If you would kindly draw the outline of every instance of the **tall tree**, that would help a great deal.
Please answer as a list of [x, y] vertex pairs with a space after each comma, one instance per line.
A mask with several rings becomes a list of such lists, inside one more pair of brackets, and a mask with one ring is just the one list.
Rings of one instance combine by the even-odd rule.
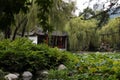
[[35, 27], [38, 23], [37, 14], [37, 7], [38, 9], [37, 5], [36, 5], [34, 0], [32, 2], [31, 0], [31, 5], [29, 7], [29, 11], [26, 12], [28, 13], [24, 13], [21, 11], [20, 10], [19, 14], [13, 16], [15, 16], [15, 24], [11, 26], [13, 26], [13, 31], [14, 29], [13, 34], [12, 40], [13, 39], [14, 41], [15, 38], [17, 33], [21, 33], [21, 36], [24, 37], [26, 31], [28, 33], [35, 28]]
[[50, 23], [54, 28], [56, 30], [63, 30], [65, 25], [70, 19], [72, 16], [73, 18], [73, 13], [75, 10], [75, 2], [69, 1], [68, 3], [63, 1], [64, 0], [54, 0], [53, 2], [53, 6], [50, 12]]
[[24, 24], [28, 22], [25, 22], [28, 20], [26, 15], [21, 12], [19, 14], [15, 15], [15, 22], [12, 26], [11, 24], [12, 28], [13, 32], [12, 30], [13, 35], [12, 40], [14, 40], [15, 39], [18, 32], [21, 28], [23, 24], [24, 22]]
[[62, 27], [66, 24], [64, 23], [67, 22], [70, 18], [72, 15], [72, 13], [75, 9], [75, 4], [76, 3], [72, 2], [67, 3], [62, 0], [43, 0], [45, 1], [41, 0], [36, 0], [37, 3], [39, 7], [39, 11], [38, 16], [40, 24], [42, 27], [44, 32], [50, 31], [51, 32], [54, 28], [55, 30], [62, 29], [64, 28]]
[[36, 0], [37, 6], [38, 4], [38, 10], [39, 8], [38, 13], [38, 17], [40, 25], [43, 29], [44, 32], [47, 33], [47, 31], [51, 31], [51, 26], [49, 22], [49, 16], [51, 8], [52, 8], [53, 0]]
[[5, 36], [5, 38], [10, 38], [11, 33], [10, 26], [11, 24], [15, 22], [14, 19], [14, 14], [18, 14], [21, 9], [23, 12], [26, 12], [28, 8], [27, 4], [29, 3], [29, 0], [0, 0], [0, 8], [1, 6], [0, 11], [0, 29], [4, 32]]
[[98, 36], [97, 33], [95, 35], [96, 21], [94, 20], [84, 20], [80, 18], [82, 17], [78, 17], [78, 18], [71, 19], [66, 26], [66, 30], [68, 33], [69, 37], [70, 49], [73, 50], [87, 50], [91, 47], [88, 46], [92, 46], [91, 45], [95, 47], [98, 45], [98, 39], [100, 39], [96, 36]]
[[119, 48], [120, 50], [120, 17], [117, 18], [113, 19], [112, 19], [107, 23], [109, 24], [107, 24], [103, 27], [102, 28], [99, 33], [101, 35], [101, 39], [103, 39], [100, 41], [104, 41], [110, 44], [111, 46], [111, 47], [115, 48]]

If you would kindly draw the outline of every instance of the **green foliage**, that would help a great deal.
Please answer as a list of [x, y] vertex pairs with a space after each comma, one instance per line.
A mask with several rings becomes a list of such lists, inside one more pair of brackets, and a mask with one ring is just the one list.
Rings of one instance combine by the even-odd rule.
[[62, 71], [55, 70], [51, 70], [50, 69], [49, 74], [47, 78], [51, 80], [55, 80], [53, 79], [60, 80], [68, 80], [71, 79], [67, 76], [69, 75], [67, 70], [60, 70]]
[[47, 79], [52, 80], [56, 79], [57, 80], [79, 80], [79, 76], [78, 78], [79, 74], [78, 75], [76, 71], [66, 70], [68, 69], [65, 70], [49, 70], [49, 75], [48, 73]]
[[38, 17], [40, 25], [43, 29], [44, 32], [48, 32], [46, 31], [50, 32], [54, 30], [54, 29], [57, 30], [63, 30], [63, 28], [68, 20], [69, 20], [71, 16], [73, 16], [72, 12], [75, 10], [75, 4], [76, 3], [72, 2], [67, 3], [62, 0], [43, 0], [45, 1], [41, 0], [36, 0], [36, 2], [38, 5]]
[[29, 39], [23, 38], [21, 39], [19, 38], [17, 39], [16, 40], [11, 42], [11, 40], [7, 39], [9, 40], [4, 40], [0, 42], [0, 49], [3, 50], [10, 50], [13, 51], [11, 50], [20, 51], [27, 51], [31, 49], [32, 47], [30, 46], [35, 45], [31, 43], [33, 42], [28, 40]]
[[120, 79], [119, 76], [120, 70], [119, 66], [120, 62], [119, 63], [120, 58], [120, 54], [101, 53], [97, 52], [98, 53], [90, 54], [85, 54], [79, 55], [79, 59], [80, 61], [77, 66], [76, 68], [77, 68], [79, 75], [79, 79], [83, 79], [81, 80], [86, 79], [91, 80], [95, 79], [102, 80], [116, 80]]
[[119, 80], [120, 78], [119, 76], [120, 72], [120, 67], [119, 69], [120, 63], [120, 54], [118, 53], [112, 54], [114, 53], [100, 53], [98, 52], [89, 54], [88, 53], [76, 55], [79, 57], [79, 61], [77, 65], [76, 64], [74, 68], [72, 68], [72, 70], [68, 68], [67, 70], [61, 70], [63, 71], [55, 70], [50, 70], [49, 72], [48, 79], [56, 79], [71, 80], [75, 79], [76, 80]]
[[64, 30], [65, 25], [68, 21], [73, 15], [72, 12], [74, 12], [75, 8], [75, 3], [71, 1], [68, 3], [67, 3], [62, 0], [53, 0], [53, 5], [50, 11], [50, 23], [54, 28], [56, 30]]
[[[67, 3], [61, 0], [15, 0], [17, 1], [11, 0], [12, 1], [5, 0], [7, 1], [1, 0], [0, 3], [0, 8], [1, 6], [0, 13], [0, 28], [3, 33], [4, 31], [4, 38], [9, 38], [14, 37], [12, 38], [14, 41], [15, 37], [16, 39], [17, 33], [21, 33], [23, 34], [22, 37], [23, 37], [25, 32], [31, 32], [29, 31], [34, 30], [35, 26], [39, 26], [42, 27], [43, 31], [43, 32], [48, 33], [46, 32], [51, 32], [54, 30], [52, 29], [59, 30], [63, 30], [63, 28], [71, 16], [73, 16], [72, 12], [75, 10], [75, 4], [76, 3], [72, 2]], [[3, 4], [4, 2], [4, 6]]]
[[88, 50], [91, 45], [95, 47], [99, 46], [98, 45], [99, 39], [98, 35], [96, 31], [96, 23], [98, 23], [94, 20], [86, 20], [88, 21], [84, 20], [83, 20], [79, 17], [80, 18], [75, 18], [70, 20], [68, 24], [66, 26], [66, 31], [68, 32], [70, 45], [70, 49], [73, 50]]
[[119, 33], [120, 34], [119, 30], [120, 28], [119, 24], [120, 26], [120, 18], [118, 17], [119, 18], [111, 19], [107, 25], [103, 26], [101, 30], [100, 29], [99, 33], [101, 37], [101, 40], [106, 42], [109, 43], [112, 48], [117, 49], [118, 48], [119, 50], [119, 46], [116, 46], [120, 43], [119, 39], [120, 39]]
[[25, 4], [29, 1], [27, 0], [15, 0], [17, 1], [11, 0], [0, 0], [0, 8], [1, 6], [0, 13], [0, 29], [4, 30], [14, 22], [14, 14], [18, 14], [21, 9], [23, 12], [27, 12], [28, 8], [27, 4]]
[[39, 8], [38, 12], [39, 11], [38, 13], [38, 17], [41, 28], [42, 27], [44, 32], [46, 33], [48, 31], [52, 31], [50, 30], [52, 29], [50, 24], [49, 21], [50, 16], [49, 18], [50, 10], [52, 8], [53, 0], [36, 0], [37, 6], [38, 4], [38, 10]]
[[[1, 51], [0, 52], [0, 69], [4, 70], [2, 71], [13, 72], [22, 72], [28, 70], [34, 73], [41, 70], [49, 70], [49, 73], [47, 77], [45, 78], [50, 79], [58, 79], [73, 80], [73, 79], [80, 80], [78, 79], [87, 80], [95, 80], [93, 79], [102, 80], [115, 80], [120, 79], [119, 75], [120, 73], [120, 54], [118, 53], [99, 53], [99, 52], [87, 54], [72, 54], [68, 52], [64, 51], [61, 51], [57, 48], [51, 48], [44, 44], [38, 45], [34, 44], [29, 40], [25, 38], [22, 38], [18, 39], [14, 40], [16, 41], [5, 40], [0, 42], [0, 47]], [[60, 70], [62, 71], [57, 70], [57, 68], [59, 64], [63, 64], [68, 68], [65, 70]], [[1, 70], [0, 72], [1, 73]], [[3, 74], [0, 74], [1, 75]]]
[[76, 57], [71, 57], [74, 55], [70, 53], [65, 51], [61, 51], [57, 48], [51, 48], [44, 44], [38, 45], [31, 43], [33, 42], [25, 38], [19, 38], [17, 39], [16, 40], [11, 42], [10, 40], [5, 40], [0, 42], [0, 50], [1, 48], [0, 55], [0, 69], [5, 70], [3, 71], [16, 72], [22, 72], [28, 70], [32, 71], [34, 73], [39, 70], [47, 69], [51, 69], [55, 68], [60, 64], [66, 64], [66, 65], [73, 61], [74, 63], [70, 63], [73, 64], [75, 64], [76, 61], [77, 64], [78, 59], [77, 61], [74, 60], [78, 58]]

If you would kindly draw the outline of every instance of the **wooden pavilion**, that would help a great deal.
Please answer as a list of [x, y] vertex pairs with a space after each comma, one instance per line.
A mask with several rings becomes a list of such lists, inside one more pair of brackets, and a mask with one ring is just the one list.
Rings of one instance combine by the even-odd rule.
[[58, 47], [58, 48], [67, 50], [68, 48], [68, 36], [66, 32], [56, 31], [51, 32], [53, 33], [47, 34], [43, 33], [42, 30], [43, 29], [37, 28], [35, 29], [32, 30], [32, 32], [31, 30], [29, 34], [26, 34], [26, 35], [29, 39], [33, 40], [34, 43], [38, 44], [45, 43], [52, 47]]

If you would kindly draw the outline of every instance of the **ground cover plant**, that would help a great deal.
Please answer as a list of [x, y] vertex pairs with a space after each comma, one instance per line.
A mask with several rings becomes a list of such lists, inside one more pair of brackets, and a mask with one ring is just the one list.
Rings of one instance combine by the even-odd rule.
[[[0, 69], [2, 72], [1, 76], [2, 75], [6, 75], [2, 73], [5, 72], [18, 72], [20, 73], [27, 70], [32, 72], [35, 75], [37, 71], [44, 70], [48, 70], [49, 74], [46, 77], [47, 80], [57, 79], [70, 80], [97, 80], [118, 80], [120, 79], [119, 75], [120, 77], [120, 53], [116, 53], [108, 52], [109, 53], [104, 52], [100, 53], [101, 52], [89, 53], [85, 53], [81, 54], [71, 53], [66, 51], [62, 51], [57, 48], [51, 48], [48, 46], [44, 44], [37, 45], [32, 43], [31, 41], [25, 38], [21, 38], [19, 39], [14, 40], [16, 41], [5, 40], [0, 42]], [[63, 64], [68, 68], [65, 70], [61, 70], [60, 72], [57, 68], [59, 64]]]
[[[48, 76], [51, 80], [51, 78], [53, 79], [57, 79], [55, 78], [59, 79], [68, 80], [74, 80], [72, 79], [77, 80], [119, 80], [120, 78], [120, 54], [118, 53], [105, 53], [95, 52], [97, 53], [93, 53], [87, 54], [89, 53], [85, 54], [87, 53], [83, 54], [79, 54], [78, 56], [79, 58], [79, 62], [76, 66], [75, 64], [74, 70], [73, 68], [70, 70], [65, 70], [60, 72], [55, 70], [53, 71], [52, 69], [50, 76]], [[58, 76], [56, 78], [56, 75], [60, 75]], [[60, 74], [63, 73], [63, 75]]]
[[120, 76], [120, 66], [119, 68], [120, 64], [120, 54], [110, 53], [96, 53], [92, 54], [84, 54], [79, 56], [80, 60], [79, 58], [80, 61], [77, 67], [77, 69], [80, 75], [81, 73], [82, 77], [79, 78], [81, 79], [92, 79], [107, 80], [115, 80], [120, 79], [119, 74]]

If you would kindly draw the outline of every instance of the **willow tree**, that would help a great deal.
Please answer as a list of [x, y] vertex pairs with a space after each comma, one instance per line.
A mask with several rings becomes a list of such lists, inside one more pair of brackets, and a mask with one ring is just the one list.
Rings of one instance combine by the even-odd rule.
[[67, 2], [65, 2], [62, 0], [53, 0], [53, 4], [50, 12], [50, 23], [53, 27], [55, 30], [64, 30], [64, 27], [65, 25], [72, 16], [73, 18], [73, 13], [75, 10], [75, 2], [71, 1]]
[[38, 6], [38, 17], [37, 15], [39, 22], [39, 23], [42, 28], [44, 33], [48, 33], [47, 32], [52, 30], [52, 26], [50, 24], [50, 17], [49, 19], [50, 15], [50, 11], [52, 7], [53, 1], [54, 0], [36, 0], [36, 2]]
[[38, 13], [38, 17], [40, 25], [43, 29], [43, 30], [46, 34], [47, 31], [50, 32], [55, 29], [55, 30], [59, 30], [62, 29], [62, 31], [64, 26], [68, 20], [72, 15], [73, 10], [75, 9], [75, 5], [74, 2], [71, 2], [67, 3], [62, 0], [36, 0], [36, 2], [38, 5], [38, 10], [39, 8]]
[[97, 34], [95, 34], [96, 32], [95, 31], [96, 25], [96, 21], [94, 20], [83, 20], [79, 17], [77, 18], [71, 19], [66, 26], [66, 31], [68, 32], [69, 36], [70, 49], [73, 50], [89, 50], [90, 48], [90, 46], [95, 47], [97, 47], [98, 43], [98, 39], [99, 39]]
[[30, 9], [25, 13], [24, 14], [21, 10], [19, 13], [13, 16], [15, 17], [14, 20], [15, 18], [15, 22], [12, 26], [11, 24], [12, 28], [12, 32], [13, 34], [12, 39], [13, 41], [16, 37], [17, 33], [20, 33], [22, 38], [23, 36], [24, 38], [24, 36], [27, 31], [28, 35], [30, 31], [33, 30], [38, 23], [37, 14], [37, 9], [38, 9], [37, 5], [36, 5], [34, 0], [32, 0], [31, 3], [31, 4], [28, 8]]
[[26, 12], [28, 8], [28, 6], [29, 0], [0, 0], [0, 30], [1, 28], [2, 32], [4, 32], [5, 39], [6, 38], [10, 38], [11, 33], [11, 29], [10, 28], [11, 24], [15, 22], [14, 18], [14, 14], [18, 14], [21, 9], [23, 12]]
[[112, 46], [111, 47], [115, 48], [119, 48], [120, 46], [120, 17], [113, 19], [111, 19], [107, 25], [103, 26], [99, 33], [101, 36], [101, 41], [103, 41], [108, 43]]

